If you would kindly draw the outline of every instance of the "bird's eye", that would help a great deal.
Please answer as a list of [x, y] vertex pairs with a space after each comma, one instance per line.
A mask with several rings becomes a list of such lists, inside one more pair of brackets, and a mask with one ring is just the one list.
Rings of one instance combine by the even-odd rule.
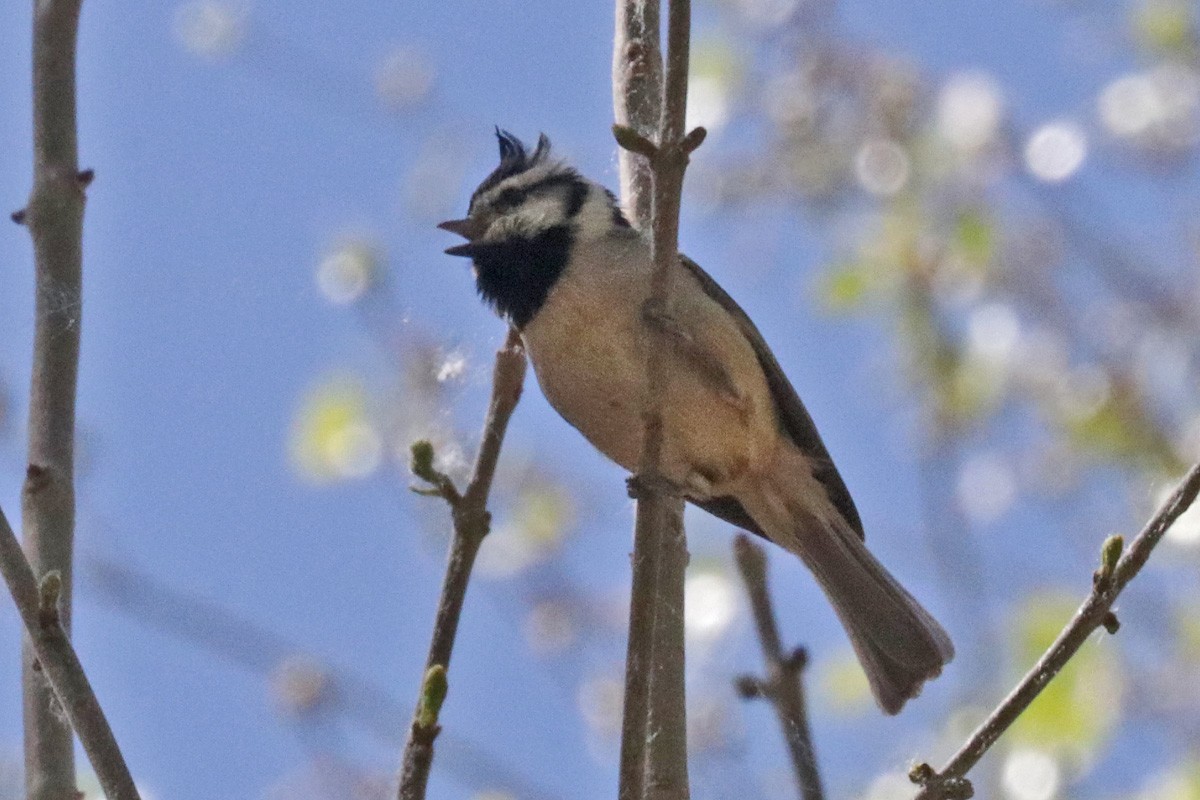
[[496, 206], [504, 208], [510, 208], [520, 204], [523, 198], [522, 192], [514, 188], [508, 188], [501, 191], [496, 200]]

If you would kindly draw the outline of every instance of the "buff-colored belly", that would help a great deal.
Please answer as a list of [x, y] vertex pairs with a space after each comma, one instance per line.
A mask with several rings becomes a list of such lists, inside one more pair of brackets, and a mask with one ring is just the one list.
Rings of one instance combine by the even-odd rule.
[[[695, 339], [711, 347], [711, 360], [724, 365], [728, 375], [723, 389], [697, 370], [695, 362], [677, 354], [668, 335], [649, 329], [641, 319], [642, 287], [635, 280], [567, 281], [556, 287], [542, 309], [522, 334], [540, 385], [550, 404], [606, 456], [632, 472], [636, 470], [641, 452], [647, 347], [668, 347], [669, 393], [664, 409], [663, 474], [699, 495], [717, 492], [771, 458], [778, 434], [766, 384], [751, 347], [722, 312], [703, 307], [696, 313], [694, 297], [684, 294], [678, 305], [688, 322], [699, 325]], [[699, 288], [683, 286], [680, 293]]]

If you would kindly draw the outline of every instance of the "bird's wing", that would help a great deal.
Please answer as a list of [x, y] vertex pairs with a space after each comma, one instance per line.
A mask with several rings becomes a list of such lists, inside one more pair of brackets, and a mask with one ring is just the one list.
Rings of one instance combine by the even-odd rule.
[[[762, 336], [750, 318], [719, 284], [692, 260], [680, 253], [680, 263], [698, 282], [706, 294], [732, 316], [742, 333], [750, 343], [766, 376], [769, 388], [782, 427], [800, 450], [814, 465], [814, 476], [822, 483], [835, 506], [860, 537], [864, 536], [862, 523], [849, 491], [837, 470], [807, 410]], [[696, 505], [737, 526], [761, 534], [743, 507], [734, 498], [720, 497]]]

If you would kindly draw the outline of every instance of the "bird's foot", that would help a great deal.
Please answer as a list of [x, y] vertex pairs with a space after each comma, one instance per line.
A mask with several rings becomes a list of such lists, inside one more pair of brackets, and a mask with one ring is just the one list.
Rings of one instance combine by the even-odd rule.
[[644, 322], [653, 330], [659, 333], [667, 335], [685, 344], [694, 344], [694, 338], [681, 324], [678, 319], [668, 312], [658, 303], [649, 300], [642, 306], [642, 317]]
[[633, 474], [626, 480], [628, 496], [632, 499], [640, 499], [647, 491], [652, 491], [670, 498], [686, 498], [685, 487], [661, 475], [643, 476], [639, 474]]

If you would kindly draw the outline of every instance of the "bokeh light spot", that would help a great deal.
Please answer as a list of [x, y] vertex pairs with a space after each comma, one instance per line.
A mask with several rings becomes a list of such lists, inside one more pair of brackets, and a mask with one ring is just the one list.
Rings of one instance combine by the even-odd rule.
[[436, 74], [433, 66], [425, 55], [414, 48], [404, 47], [395, 50], [382, 59], [375, 72], [375, 88], [377, 94], [386, 107], [397, 112], [410, 110], [423, 102], [433, 89]]
[[710, 642], [722, 636], [728, 629], [736, 615], [738, 594], [728, 575], [714, 570], [697, 571], [687, 576], [685, 586], [685, 608], [684, 621], [686, 634], [691, 638], [700, 642]]
[[910, 159], [905, 149], [894, 140], [869, 140], [859, 149], [855, 161], [856, 176], [861, 186], [868, 192], [874, 195], [886, 197], [896, 194], [907, 184], [911, 171]]
[[337, 305], [348, 305], [362, 298], [373, 284], [379, 268], [379, 255], [375, 247], [363, 240], [350, 240], [338, 246], [322, 259], [318, 267], [316, 277], [318, 287], [327, 300]]
[[1006, 794], [1014, 800], [1051, 800], [1055, 795], [1061, 781], [1061, 773], [1057, 760], [1044, 751], [1028, 748], [1017, 748], [1008, 754], [1004, 764], [1002, 781]]
[[937, 103], [937, 129], [940, 136], [953, 146], [964, 151], [978, 150], [989, 144], [996, 136], [1003, 114], [1003, 100], [999, 84], [987, 74], [980, 72], [963, 72], [950, 77], [940, 90]]
[[1087, 134], [1075, 123], [1067, 121], [1057, 121], [1043, 126], [1036, 130], [1028, 140], [1024, 153], [1026, 166], [1032, 175], [1039, 180], [1050, 183], [1062, 182], [1073, 176], [1083, 164], [1088, 152]]
[[957, 500], [964, 513], [974, 521], [984, 524], [994, 521], [1010, 509], [1017, 496], [1017, 486], [1014, 473], [1007, 460], [994, 453], [982, 453], [971, 456], [963, 465], [957, 483]]
[[240, 48], [246, 38], [247, 16], [244, 9], [232, 3], [219, 0], [200, 0], [179, 6], [176, 11], [174, 23], [175, 34], [184, 47], [192, 54], [215, 60], [228, 57]]

